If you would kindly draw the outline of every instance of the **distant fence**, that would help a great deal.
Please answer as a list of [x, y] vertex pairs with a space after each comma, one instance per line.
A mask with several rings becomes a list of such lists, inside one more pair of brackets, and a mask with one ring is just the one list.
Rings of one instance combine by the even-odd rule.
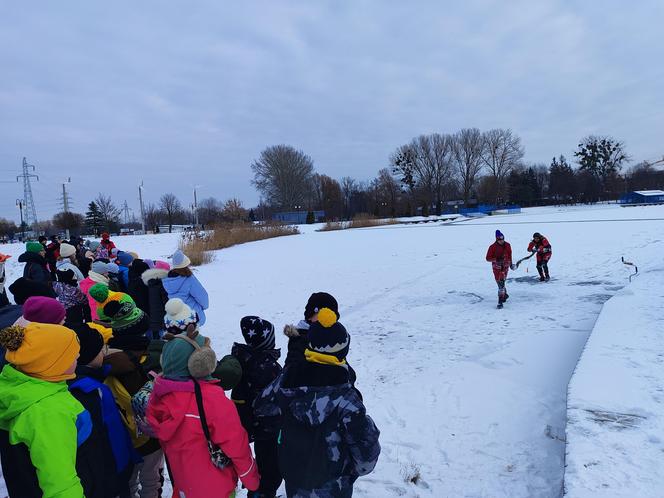
[[[480, 204], [474, 207], [463, 207], [458, 209], [458, 213], [465, 216], [489, 215], [494, 214], [517, 214], [521, 212], [521, 206], [517, 205], [512, 205], [504, 206], [489, 204]], [[443, 211], [443, 214], [453, 214], [457, 212], [456, 210], [449, 208]]]

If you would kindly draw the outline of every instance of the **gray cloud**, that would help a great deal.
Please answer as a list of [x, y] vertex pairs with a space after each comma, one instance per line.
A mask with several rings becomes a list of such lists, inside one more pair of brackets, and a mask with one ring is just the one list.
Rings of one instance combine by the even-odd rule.
[[[137, 209], [136, 186], [144, 179], [148, 201], [156, 201], [161, 193], [171, 191], [189, 204], [193, 185], [202, 184], [200, 196], [241, 197], [248, 205], [258, 201], [250, 182], [249, 164], [266, 145], [285, 142], [302, 148], [314, 158], [318, 170], [332, 176], [373, 177], [395, 147], [419, 133], [453, 131], [461, 127], [510, 127], [523, 137], [528, 161], [548, 162], [554, 154], [570, 154], [579, 138], [589, 133], [607, 133], [624, 140], [634, 159], [651, 159], [664, 154], [663, 44], [659, 42], [664, 5], [656, 0], [627, 4], [617, 0], [595, 3], [557, 0], [527, 1], [415, 2], [375, 1], [333, 2], [247, 2], [238, 6], [208, 0], [188, 4], [172, 1], [94, 3], [82, 1], [5, 4], [0, 21], [0, 176], [11, 180], [24, 155], [38, 166], [41, 182], [35, 185], [38, 214], [43, 218], [57, 211], [58, 183], [71, 175], [75, 209], [80, 211], [101, 190]], [[17, 217], [14, 200], [21, 195], [20, 186], [0, 182], [0, 216]]]

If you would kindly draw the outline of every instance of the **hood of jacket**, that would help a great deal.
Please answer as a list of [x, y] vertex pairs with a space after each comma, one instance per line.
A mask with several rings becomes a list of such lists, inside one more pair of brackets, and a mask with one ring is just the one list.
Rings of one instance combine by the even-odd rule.
[[161, 269], [156, 268], [150, 269], [142, 273], [141, 278], [146, 287], [151, 280], [161, 280], [165, 279], [168, 275], [168, 271]]
[[46, 259], [38, 253], [30, 252], [25, 252], [18, 257], [18, 262], [23, 263], [35, 263], [46, 266], [47, 262]]
[[280, 349], [270, 349], [256, 350], [245, 344], [238, 343], [234, 343], [232, 347], [231, 354], [237, 358], [242, 363], [248, 362], [252, 357], [257, 359], [265, 356], [276, 361], [280, 358], [281, 354]]
[[168, 277], [163, 278], [162, 282], [166, 291], [168, 292], [169, 296], [177, 294], [189, 294], [192, 285], [189, 280], [189, 277], [178, 276], [176, 277]]
[[50, 382], [44, 381], [25, 375], [10, 365], [6, 365], [0, 374], [0, 428], [7, 430], [12, 420], [36, 403], [50, 397], [68, 392], [68, 385], [64, 382]]
[[[159, 426], [158, 436], [160, 440], [168, 441], [173, 438], [184, 421], [188, 414], [190, 401], [195, 392], [193, 381], [177, 381], [158, 376], [155, 380], [152, 394], [150, 400], [153, 409], [151, 411], [158, 422]], [[207, 386], [213, 386], [217, 389], [220, 389], [214, 385], [219, 382], [215, 380], [208, 381], [200, 380], [201, 390], [204, 394]]]
[[116, 349], [110, 349], [108, 354], [104, 359], [104, 365], [109, 365], [108, 375], [119, 376], [133, 372], [137, 370], [137, 366], [130, 356], [131, 355], [137, 359], [139, 359], [145, 352], [127, 352]]

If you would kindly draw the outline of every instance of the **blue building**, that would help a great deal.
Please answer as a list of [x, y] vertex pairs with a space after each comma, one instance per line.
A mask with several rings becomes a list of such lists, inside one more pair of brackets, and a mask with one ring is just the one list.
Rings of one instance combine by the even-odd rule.
[[[283, 223], [294, 224], [306, 224], [307, 215], [308, 211], [295, 211], [293, 212], [283, 212], [277, 213], [273, 215], [273, 220], [278, 221]], [[316, 222], [321, 222], [325, 220], [325, 211], [313, 211]]]
[[646, 190], [642, 191], [635, 191], [624, 194], [620, 197], [619, 203], [624, 206], [650, 204], [664, 204], [664, 191], [660, 190]]

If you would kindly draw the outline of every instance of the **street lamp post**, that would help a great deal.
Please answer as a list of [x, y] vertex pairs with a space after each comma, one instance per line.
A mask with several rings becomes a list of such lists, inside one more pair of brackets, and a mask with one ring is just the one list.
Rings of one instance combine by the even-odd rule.
[[25, 225], [23, 215], [23, 201], [17, 198], [16, 203], [16, 204], [19, 208], [20, 212], [20, 216], [22, 235], [22, 240], [20, 241], [24, 242], [25, 240]]

